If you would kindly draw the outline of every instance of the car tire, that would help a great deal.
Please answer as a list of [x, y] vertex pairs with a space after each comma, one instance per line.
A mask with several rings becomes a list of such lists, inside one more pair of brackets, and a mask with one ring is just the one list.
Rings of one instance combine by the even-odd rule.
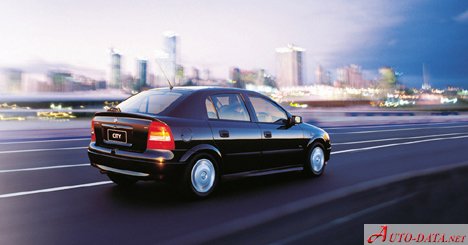
[[209, 154], [205, 153], [200, 153], [191, 158], [191, 159], [186, 170], [182, 186], [184, 193], [190, 198], [204, 198], [210, 195], [214, 191], [217, 186], [219, 179], [218, 167], [216, 159]]
[[306, 156], [304, 168], [304, 171], [308, 176], [317, 177], [323, 174], [324, 173], [327, 162], [325, 160], [325, 153], [324, 148], [322, 144], [317, 142], [318, 143], [313, 143], [313, 144], [309, 149]]
[[109, 179], [120, 187], [130, 187], [134, 185], [137, 181], [137, 179], [123, 175], [114, 173], [108, 172], [107, 175]]

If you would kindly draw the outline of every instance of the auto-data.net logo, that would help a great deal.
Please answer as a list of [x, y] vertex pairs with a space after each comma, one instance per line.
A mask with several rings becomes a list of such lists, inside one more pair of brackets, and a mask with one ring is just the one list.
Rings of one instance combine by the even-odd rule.
[[374, 224], [364, 224], [364, 244], [468, 244], [468, 239], [466, 239], [468, 232], [468, 224], [460, 224], [386, 224], [382, 225]]

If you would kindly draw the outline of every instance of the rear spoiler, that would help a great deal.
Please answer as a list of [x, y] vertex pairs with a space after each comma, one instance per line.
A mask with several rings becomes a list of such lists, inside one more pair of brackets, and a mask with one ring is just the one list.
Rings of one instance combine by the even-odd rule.
[[153, 121], [158, 120], [155, 116], [151, 116], [146, 114], [137, 113], [121, 112], [109, 111], [105, 111], [103, 112], [99, 112], [95, 113], [95, 116], [101, 116], [120, 117], [124, 117], [135, 118], [151, 120]]

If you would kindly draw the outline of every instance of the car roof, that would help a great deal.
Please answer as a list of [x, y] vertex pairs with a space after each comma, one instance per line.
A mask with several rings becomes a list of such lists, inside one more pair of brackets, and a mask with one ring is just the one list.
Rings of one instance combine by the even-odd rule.
[[250, 90], [243, 89], [239, 88], [224, 87], [204, 86], [183, 86], [179, 87], [173, 87], [172, 91], [169, 87], [159, 88], [155, 88], [148, 91], [167, 91], [178, 92], [186, 94], [201, 94], [224, 93], [235, 92], [239, 93], [243, 93], [259, 95], [260, 95], [264, 96], [260, 93]]
[[[248, 91], [248, 90], [237, 88], [222, 87], [208, 86], [182, 86], [180, 87], [174, 87], [173, 86], [172, 91], [182, 91], [180, 92], [187, 91], [212, 91], [210, 90], [219, 91]], [[159, 91], [164, 90], [172, 90], [168, 87], [165, 87], [161, 88], [155, 88], [150, 90], [155, 90]]]
[[183, 87], [175, 87], [171, 90], [169, 87], [163, 88], [159, 88], [148, 90], [151, 91], [157, 91], [172, 92], [184, 94], [182, 98], [176, 101], [173, 106], [171, 106], [165, 114], [169, 116], [202, 119], [207, 118], [200, 113], [200, 106], [205, 107], [205, 102], [206, 96], [225, 93], [238, 93], [250, 95], [266, 97], [266, 96], [254, 91], [237, 88], [216, 87], [198, 86], [185, 86]]

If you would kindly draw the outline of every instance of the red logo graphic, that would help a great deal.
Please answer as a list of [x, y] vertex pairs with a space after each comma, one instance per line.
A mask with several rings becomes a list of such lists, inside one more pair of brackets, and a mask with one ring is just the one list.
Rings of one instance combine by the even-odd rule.
[[369, 237], [367, 241], [368, 243], [372, 243], [377, 239], [380, 237], [382, 237], [382, 242], [385, 242], [387, 234], [387, 225], [385, 225], [381, 226], [382, 230], [379, 232], [381, 233], [375, 233], [370, 236]]
[[396, 232], [394, 228], [390, 233], [387, 225], [381, 225], [380, 228], [381, 228], [380, 232], [371, 234], [367, 239], [367, 243], [371, 244], [379, 240], [379, 238], [382, 243], [386, 242], [391, 243], [398, 243], [396, 244], [406, 243], [410, 244], [415, 243], [417, 244], [422, 243], [465, 243], [466, 234], [453, 234], [442, 232], [437, 232], [432, 231], [424, 232], [411, 232], [412, 228], [418, 225], [411, 225], [402, 230], [401, 229]]

